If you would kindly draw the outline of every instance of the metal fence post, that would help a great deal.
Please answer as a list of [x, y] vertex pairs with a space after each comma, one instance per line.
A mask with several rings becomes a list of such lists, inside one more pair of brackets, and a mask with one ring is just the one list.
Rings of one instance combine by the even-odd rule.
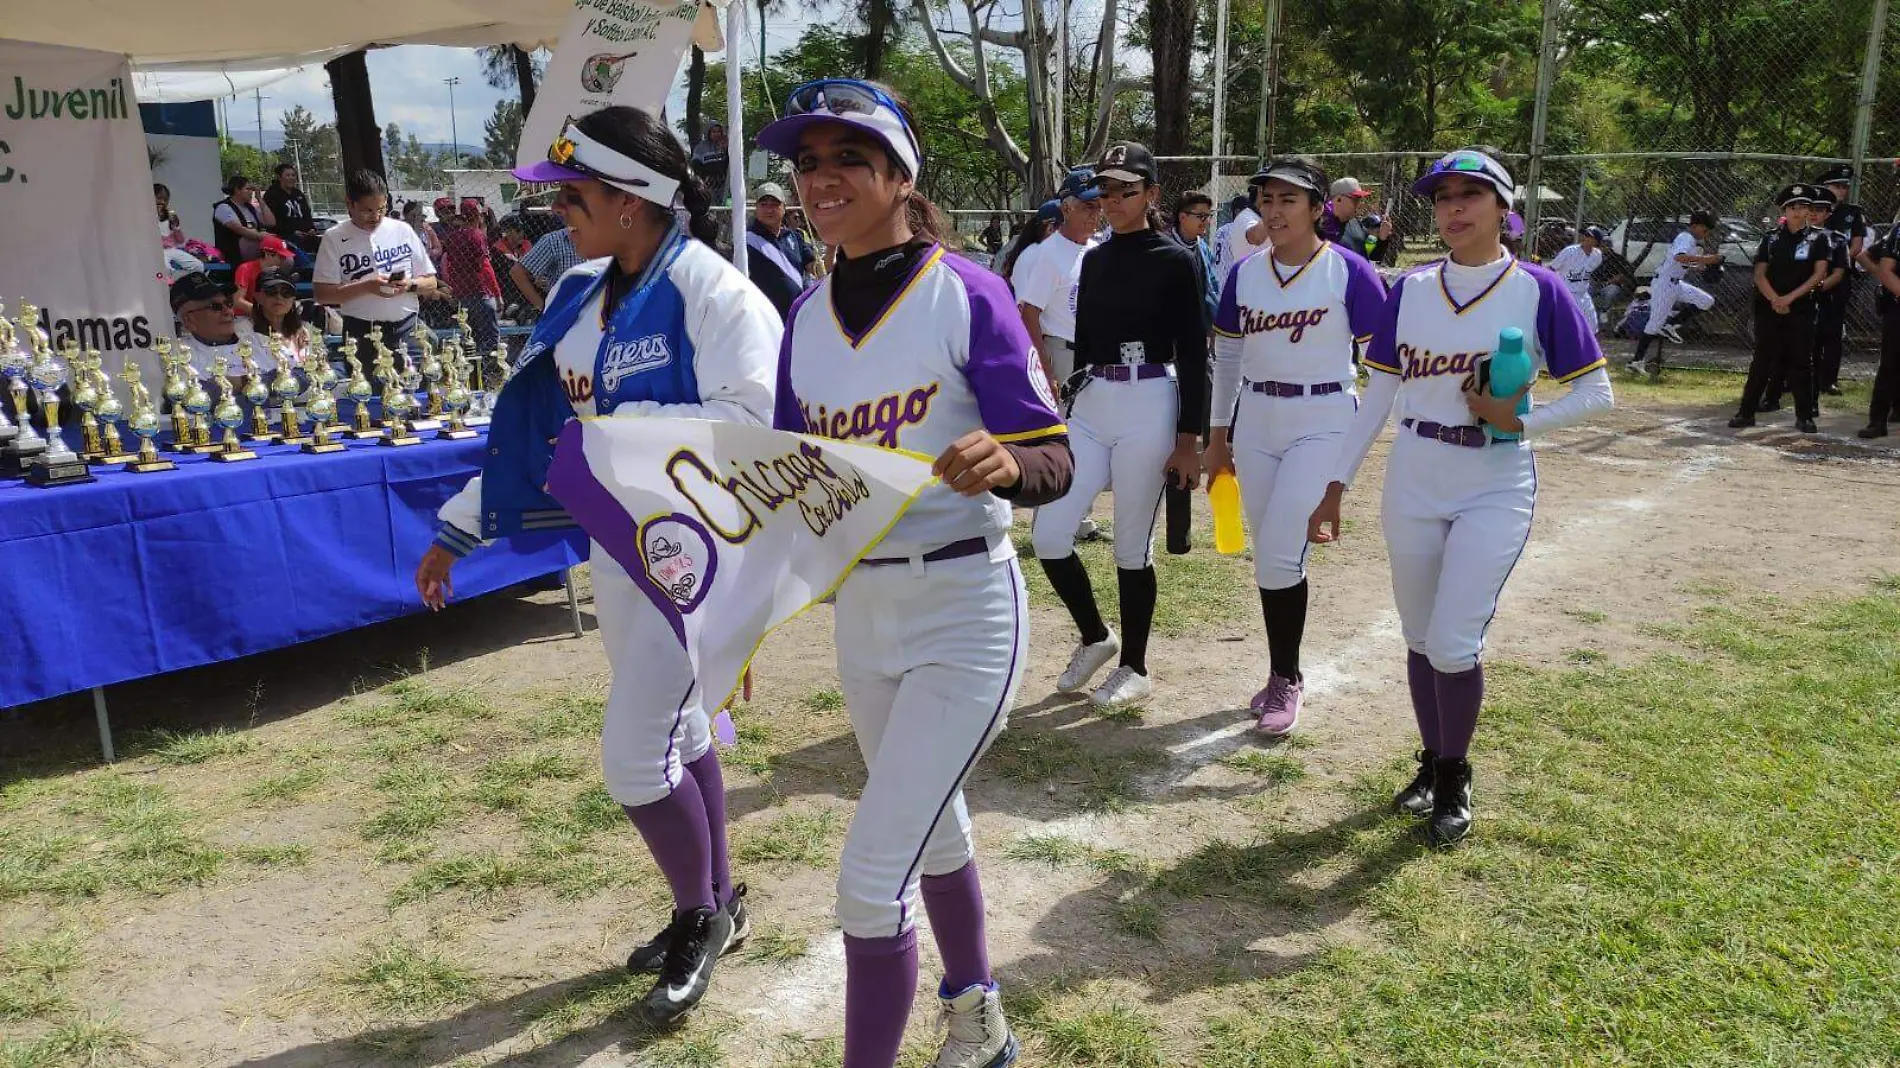
[[1527, 171], [1528, 191], [1525, 195], [1524, 219], [1526, 248], [1534, 250], [1541, 212], [1542, 173], [1546, 143], [1548, 112], [1556, 64], [1556, 49], [1562, 0], [1544, 0], [1542, 34], [1539, 54], [1530, 156]]
[[1213, 108], [1212, 113], [1212, 162], [1208, 188], [1210, 196], [1219, 197], [1218, 182], [1220, 175], [1220, 160], [1224, 149], [1223, 142], [1225, 111], [1225, 93], [1229, 0], [1217, 0], [1217, 22], [1215, 40]]
[[1888, 0], [1874, 0], [1857, 104], [1850, 152], [1854, 175], [1853, 195], [1859, 197], [1862, 171], [1864, 167], [1871, 127], [1871, 116], [1877, 93], [1880, 62], [1888, 11]]

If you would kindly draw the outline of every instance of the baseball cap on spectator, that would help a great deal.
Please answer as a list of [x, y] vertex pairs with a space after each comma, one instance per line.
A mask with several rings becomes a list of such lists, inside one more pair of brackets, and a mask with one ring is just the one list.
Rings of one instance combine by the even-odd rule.
[[1591, 237], [1600, 243], [1606, 242], [1608, 236], [1607, 232], [1603, 227], [1596, 225], [1591, 225], [1584, 228], [1582, 234]]
[[1060, 200], [1052, 199], [1042, 203], [1038, 208], [1037, 217], [1042, 220], [1050, 222], [1059, 221], [1061, 217]]
[[275, 289], [288, 290], [290, 296], [296, 296], [296, 279], [293, 271], [283, 268], [274, 268], [260, 272], [256, 282], [256, 292], [263, 293]]
[[[1318, 193], [1320, 177], [1312, 167], [1303, 161], [1295, 159], [1272, 161], [1248, 181], [1250, 186], [1263, 185], [1270, 181], [1282, 181], [1297, 187]], [[1334, 195], [1339, 195], [1340, 184], [1336, 182], [1331, 185]]]
[[1362, 186], [1358, 179], [1351, 177], [1344, 177], [1332, 182], [1330, 189], [1330, 197], [1347, 196], [1357, 199], [1368, 198], [1373, 194]]
[[459, 204], [459, 214], [466, 216], [472, 215], [478, 217], [484, 213], [485, 201], [480, 197], [470, 196], [462, 198]]
[[170, 294], [170, 307], [175, 312], [186, 303], [209, 300], [234, 292], [231, 287], [215, 280], [201, 270], [183, 275], [172, 283]]
[[259, 241], [260, 252], [270, 253], [288, 260], [295, 260], [295, 253], [284, 239], [276, 235], [267, 235]]
[[1107, 178], [1125, 182], [1138, 182], [1153, 183], [1156, 178], [1156, 167], [1153, 156], [1145, 146], [1134, 142], [1122, 142], [1109, 146], [1095, 170], [1096, 181]]
[[1101, 191], [1093, 186], [1094, 172], [1088, 168], [1074, 168], [1067, 173], [1057, 192], [1057, 201], [1073, 198], [1086, 202], [1098, 199], [1101, 195]]
[[1450, 176], [1459, 175], [1489, 185], [1507, 205], [1515, 200], [1515, 183], [1508, 170], [1497, 160], [1485, 152], [1472, 148], [1449, 152], [1433, 163], [1428, 172], [1413, 183], [1410, 191], [1416, 195], [1430, 197], [1440, 183]]
[[754, 201], [773, 200], [784, 206], [788, 201], [788, 196], [783, 187], [776, 183], [766, 182], [759, 185], [754, 194]]
[[433, 203], [433, 210], [438, 220], [445, 220], [455, 213], [456, 207], [455, 202], [452, 198], [445, 196], [436, 199]]

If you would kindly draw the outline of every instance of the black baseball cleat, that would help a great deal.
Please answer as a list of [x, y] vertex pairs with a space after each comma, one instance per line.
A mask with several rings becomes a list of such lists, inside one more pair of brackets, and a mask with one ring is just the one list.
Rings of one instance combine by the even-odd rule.
[[1466, 759], [1438, 758], [1433, 761], [1434, 775], [1433, 802], [1428, 830], [1429, 840], [1433, 846], [1443, 848], [1455, 845], [1468, 835], [1472, 818], [1471, 793], [1472, 768]]
[[661, 965], [658, 981], [642, 1001], [641, 1010], [646, 1022], [657, 1027], [671, 1027], [679, 1022], [696, 1007], [708, 988], [718, 959], [730, 943], [734, 928], [732, 918], [726, 911], [702, 907], [677, 915], [669, 933], [669, 945]]
[[1872, 423], [1856, 433], [1859, 438], [1871, 440], [1887, 436], [1888, 432], [1886, 424], [1882, 423]]
[[1431, 749], [1419, 749], [1416, 754], [1419, 767], [1417, 773], [1410, 783], [1394, 796], [1393, 808], [1400, 813], [1418, 818], [1428, 817], [1433, 809], [1434, 768], [1435, 754]]
[[1775, 412], [1781, 410], [1782, 406], [1779, 401], [1767, 400], [1763, 400], [1757, 404], [1756, 412], [1765, 413]]
[[1757, 424], [1755, 419], [1752, 415], [1746, 414], [1739, 414], [1729, 420], [1727, 426], [1732, 429], [1738, 429], [1754, 427]]
[[1818, 427], [1815, 420], [1810, 418], [1804, 418], [1797, 421], [1797, 428], [1800, 433], [1807, 434], [1813, 434], [1818, 433]]
[[1825, 395], [1838, 397], [1843, 395], [1843, 392], [1838, 385], [1829, 385], [1821, 388], [1820, 392]]
[[[658, 974], [661, 969], [674, 927], [671, 923], [649, 941], [632, 951], [626, 965], [628, 972], [636, 974]], [[747, 884], [739, 883], [724, 908], [733, 922], [733, 933], [724, 950], [729, 953], [739, 948], [749, 935], [749, 919], [744, 901], [747, 891]]]

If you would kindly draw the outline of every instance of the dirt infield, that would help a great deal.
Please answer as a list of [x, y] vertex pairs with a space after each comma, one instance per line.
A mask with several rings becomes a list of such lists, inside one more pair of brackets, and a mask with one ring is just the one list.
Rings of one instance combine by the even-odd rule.
[[[115, 714], [126, 737], [156, 729], [116, 768], [92, 767], [89, 706], [68, 698], [0, 718], [0, 932], [9, 962], [0, 989], [0, 1037], [30, 1045], [66, 1028], [78, 1053], [23, 1063], [303, 1066], [336, 1065], [815, 1065], [835, 1062], [842, 1010], [842, 944], [830, 912], [837, 848], [863, 773], [834, 682], [829, 614], [821, 608], [771, 638], [756, 668], [758, 701], [738, 712], [742, 743], [726, 756], [737, 877], [748, 881], [757, 932], [751, 946], [725, 963], [700, 1014], [678, 1035], [649, 1036], [620, 1012], [645, 989], [618, 974], [626, 949], [658, 926], [666, 888], [599, 787], [594, 742], [607, 664], [595, 636], [568, 639], [565, 601], [555, 592], [497, 597], [240, 662], [114, 689]], [[1142, 713], [1107, 717], [1050, 692], [1074, 639], [1061, 607], [1036, 586], [1031, 669], [1009, 726], [970, 786], [997, 974], [1027, 1018], [1028, 1064], [1149, 1064], [1105, 1053], [1116, 1022], [1097, 1019], [1083, 1044], [1052, 1007], [1072, 988], [1164, 1010], [1160, 1049], [1192, 1041], [1241, 983], [1309, 968], [1324, 952], [1386, 938], [1364, 899], [1397, 870], [1434, 861], [1407, 838], [1364, 836], [1414, 739], [1377, 513], [1379, 459], [1346, 502], [1346, 539], [1314, 555], [1303, 728], [1288, 744], [1259, 745], [1241, 708], [1261, 682], [1262, 640], [1249, 563], [1199, 550], [1185, 561], [1163, 558], [1153, 701]], [[1488, 660], [1536, 667], [1629, 663], [1662, 649], [1712, 595], [1800, 597], [1859, 589], [1870, 577], [1900, 570], [1900, 445], [1853, 441], [1857, 412], [1832, 415], [1821, 438], [1799, 438], [1781, 423], [1739, 435], [1726, 429], [1725, 380], [1701, 390], [1631, 389], [1608, 419], [1540, 442], [1537, 524], [1489, 634]], [[1279, 848], [1263, 864], [1274, 892], [1226, 895], [1199, 886], [1272, 830]], [[912, 1021], [912, 1061], [928, 1060], [932, 1008], [922, 996]]]

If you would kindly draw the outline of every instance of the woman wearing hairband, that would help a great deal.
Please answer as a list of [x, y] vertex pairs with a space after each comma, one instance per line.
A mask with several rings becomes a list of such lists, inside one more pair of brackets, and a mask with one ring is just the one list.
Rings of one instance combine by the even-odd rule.
[[[555, 437], [566, 420], [581, 416], [699, 418], [765, 426], [772, 417], [780, 320], [763, 295], [706, 243], [716, 234], [705, 190], [689, 173], [685, 152], [664, 124], [637, 108], [609, 107], [567, 125], [546, 160], [514, 172], [525, 181], [561, 183], [556, 206], [584, 262], [568, 271], [555, 286], [494, 412], [483, 471], [441, 509], [439, 533], [418, 568], [415, 582], [426, 604], [439, 609], [452, 594], [449, 572], [454, 561], [488, 540], [565, 524], [566, 516], [543, 489]], [[746, 936], [743, 890], [728, 874], [723, 781], [702, 692], [667, 620], [608, 553], [596, 547], [590, 558], [601, 636], [614, 674], [601, 735], [607, 791], [628, 812], [672, 890], [674, 910], [665, 931], [630, 956], [629, 970], [659, 974], [642, 1007], [651, 1023], [672, 1024], [700, 1002], [718, 958]], [[675, 207], [683, 207], [691, 221], [683, 226]]]
[[[1363, 362], [1373, 371], [1364, 402], [1349, 427], [1327, 493], [1308, 522], [1310, 539], [1321, 544], [1338, 539], [1342, 496], [1397, 404], [1402, 428], [1387, 460], [1381, 514], [1396, 603], [1408, 652], [1408, 683], [1422, 744], [1417, 775], [1394, 799], [1399, 811], [1429, 819], [1429, 840], [1440, 847], [1463, 840], [1471, 824], [1471, 769], [1467, 756], [1484, 693], [1481, 652], [1499, 596], [1529, 537], [1538, 484], [1529, 442], [1612, 406], [1611, 385], [1594, 333], [1561, 277], [1544, 268], [1519, 262], [1501, 242], [1516, 187], [1508, 171], [1486, 152], [1466, 148], [1442, 157], [1411, 189], [1431, 201], [1448, 257], [1403, 275], [1393, 287]], [[1499, 398], [1485, 390], [1492, 358], [1506, 330], [1516, 331], [1534, 366], [1570, 388], [1565, 395], [1520, 417], [1517, 406], [1526, 393]]]
[[923, 493], [835, 596], [838, 666], [849, 715], [869, 772], [842, 852], [837, 911], [846, 947], [844, 1068], [893, 1068], [919, 980], [916, 920], [922, 904], [945, 967], [939, 995], [949, 1031], [934, 1068], [1003, 1068], [1017, 1053], [988, 964], [983, 903], [962, 783], [1006, 720], [1027, 659], [1027, 604], [1010, 536], [1011, 504], [1044, 505], [1066, 491], [1072, 471], [1066, 433], [1028, 335], [1003, 279], [942, 248], [937, 210], [915, 191], [924, 158], [907, 106], [882, 85], [832, 78], [795, 88], [782, 118], [759, 133], [759, 145], [793, 161], [799, 197], [824, 244], [839, 251], [835, 271], [793, 304], [779, 367], [779, 427], [927, 454], [943, 480]]

